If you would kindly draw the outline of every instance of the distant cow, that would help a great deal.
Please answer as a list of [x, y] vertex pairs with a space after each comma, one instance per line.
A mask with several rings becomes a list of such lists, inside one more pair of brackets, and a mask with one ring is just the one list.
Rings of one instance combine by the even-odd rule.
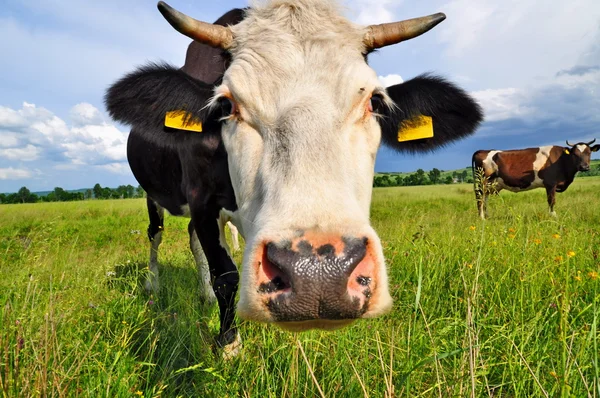
[[[233, 350], [239, 341], [234, 320], [234, 301], [238, 286], [238, 272], [227, 251], [223, 233], [224, 222], [231, 219], [246, 240], [237, 313], [244, 319], [274, 323], [286, 329], [338, 328], [358, 319], [378, 316], [392, 308], [381, 241], [369, 222], [375, 159], [381, 142], [399, 152], [428, 152], [473, 134], [483, 117], [480, 107], [467, 93], [442, 78], [426, 75], [385, 88], [367, 62], [367, 55], [377, 49], [416, 37], [434, 27], [446, 17], [442, 14], [387, 24], [363, 26], [347, 21], [333, 2], [318, 0], [276, 0], [259, 3], [243, 12], [243, 21], [214, 24], [197, 21], [160, 2], [159, 10], [177, 31], [218, 50], [213, 57], [199, 54], [191, 47], [183, 71], [168, 65], [147, 65], [125, 76], [108, 90], [105, 104], [114, 119], [132, 126], [128, 146], [128, 160], [137, 179], [148, 194], [152, 248], [150, 289], [157, 286], [156, 252], [160, 242], [163, 208], [175, 215], [190, 215], [190, 244], [196, 258], [202, 260], [201, 247], [208, 261], [210, 274], [204, 272], [202, 281], [211, 282], [221, 313], [219, 345]], [[426, 126], [427, 134], [410, 141], [402, 133]], [[186, 119], [179, 127], [164, 126], [174, 113]], [[187, 131], [192, 123], [197, 131]], [[212, 76], [203, 80], [193, 76]]]
[[[546, 188], [550, 214], [554, 216], [555, 192], [564, 192], [573, 181], [577, 171], [589, 171], [591, 153], [600, 150], [600, 145], [591, 146], [596, 140], [586, 143], [581, 142], [573, 145], [566, 141], [568, 147], [556, 146], [547, 146], [517, 150], [502, 151], [498, 150], [480, 150], [474, 153], [472, 159], [476, 199], [480, 218], [485, 219], [487, 213], [486, 204], [490, 188], [498, 192], [504, 189], [514, 192], [525, 191], [542, 187]], [[478, 178], [476, 170], [483, 169], [483, 175]], [[484, 178], [483, 184], [479, 179]]]

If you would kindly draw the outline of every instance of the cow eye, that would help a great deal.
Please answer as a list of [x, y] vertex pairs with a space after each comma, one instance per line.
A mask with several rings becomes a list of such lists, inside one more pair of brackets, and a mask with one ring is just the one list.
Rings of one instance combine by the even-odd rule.
[[235, 102], [231, 99], [227, 97], [221, 97], [219, 100], [219, 104], [220, 104], [223, 116], [224, 117], [232, 116], [233, 115], [237, 112], [237, 108]]
[[373, 93], [373, 94], [370, 100], [369, 107], [369, 111], [373, 112], [378, 113], [384, 108], [384, 99], [382, 94], [378, 93]]

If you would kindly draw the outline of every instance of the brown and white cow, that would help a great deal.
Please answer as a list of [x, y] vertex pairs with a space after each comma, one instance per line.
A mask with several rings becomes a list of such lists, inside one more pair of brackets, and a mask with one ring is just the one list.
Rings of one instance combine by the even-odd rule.
[[[149, 65], [127, 75], [110, 87], [105, 100], [112, 117], [133, 126], [129, 140], [128, 158], [136, 177], [148, 192], [151, 223], [150, 237], [158, 236], [162, 224], [161, 207], [178, 214], [190, 214], [190, 237], [193, 253], [199, 253], [198, 240], [207, 257], [213, 287], [221, 312], [220, 346], [235, 344], [237, 330], [232, 316], [239, 274], [218, 236], [226, 218], [232, 219], [246, 241], [237, 313], [245, 319], [275, 323], [286, 329], [337, 328], [360, 318], [375, 317], [389, 310], [392, 302], [388, 289], [387, 272], [380, 240], [369, 221], [375, 158], [381, 142], [401, 153], [429, 152], [472, 134], [482, 120], [481, 108], [466, 92], [440, 77], [424, 75], [386, 89], [367, 62], [368, 54], [379, 48], [411, 39], [431, 29], [446, 17], [442, 14], [387, 24], [367, 26], [356, 25], [344, 18], [335, 2], [319, 0], [270, 0], [245, 9], [242, 20], [225, 26], [197, 21], [160, 2], [158, 8], [175, 29], [197, 41], [219, 49], [220, 59], [187, 56], [186, 65], [205, 61], [224, 67], [216, 82], [196, 80], [186, 72], [167, 65]], [[164, 128], [165, 115], [175, 111], [187, 114], [187, 120], [203, 123], [201, 132]], [[424, 121], [433, 129], [433, 137], [410, 141], [399, 140], [399, 131]]]
[[[517, 150], [479, 150], [474, 153], [472, 159], [476, 199], [480, 218], [485, 219], [487, 212], [487, 197], [491, 190], [498, 192], [504, 189], [514, 192], [519, 192], [544, 187], [547, 193], [550, 215], [557, 216], [554, 210], [555, 192], [564, 192], [573, 181], [577, 171], [588, 171], [590, 166], [591, 153], [600, 150], [600, 145], [591, 146], [595, 141], [595, 139], [587, 143], [582, 142], [572, 145], [566, 140], [567, 147], [557, 146], [547, 146]], [[483, 181], [478, 181], [476, 169], [483, 169]]]

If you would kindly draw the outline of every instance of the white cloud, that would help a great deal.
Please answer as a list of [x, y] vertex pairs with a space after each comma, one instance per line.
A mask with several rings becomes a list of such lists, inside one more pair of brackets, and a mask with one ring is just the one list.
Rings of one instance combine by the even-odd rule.
[[505, 88], [503, 89], [492, 89], [477, 91], [471, 93], [479, 103], [483, 107], [486, 121], [493, 121], [504, 120], [517, 117], [523, 117], [533, 112], [532, 108], [523, 105], [527, 97], [522, 90], [514, 88]]
[[565, 72], [525, 89], [509, 88], [480, 90], [471, 93], [485, 110], [485, 120], [491, 122], [516, 118], [527, 120], [551, 119], [560, 116], [587, 119], [597, 113], [597, 105], [600, 101], [600, 69], [591, 68], [587, 70], [576, 74]]
[[[19, 141], [17, 133], [11, 132], [0, 131], [0, 147], [11, 148], [9, 147], [14, 147], [19, 145]], [[2, 114], [1, 109], [0, 111], [0, 117]], [[0, 120], [0, 124], [1, 126], [1, 122]]]
[[394, 15], [393, 8], [398, 5], [402, 1], [392, 0], [354, 0], [350, 2], [350, 7], [355, 11], [356, 15], [350, 17], [356, 22], [364, 25], [385, 23], [395, 20]]
[[403, 78], [400, 75], [396, 74], [389, 74], [385, 76], [379, 76], [380, 81], [385, 87], [389, 87], [393, 85], [399, 84], [404, 82]]
[[110, 172], [116, 174], [126, 175], [131, 173], [129, 166], [127, 163], [110, 163], [105, 165], [97, 166], [100, 168]]
[[0, 168], [0, 180], [16, 180], [29, 178], [33, 175], [30, 171], [23, 169], [16, 169], [12, 167], [7, 168]]
[[[47, 160], [61, 161], [79, 165], [100, 165], [126, 161], [126, 148], [127, 134], [119, 130], [115, 125], [104, 122], [98, 109], [87, 103], [81, 103], [74, 106], [70, 113], [73, 119], [72, 126], [48, 110], [29, 103], [24, 103], [21, 109], [15, 110], [4, 107], [0, 108], [0, 121], [7, 120], [7, 126], [0, 124], [0, 131], [15, 127], [14, 120], [19, 120], [19, 127], [12, 132], [10, 136], [11, 148], [0, 150], [0, 157], [10, 160], [31, 161], [43, 157]], [[15, 143], [21, 143], [21, 146], [14, 146]]]
[[41, 151], [39, 147], [29, 144], [25, 147], [21, 148], [16, 148], [0, 149], [0, 157], [4, 157], [6, 159], [11, 160], [32, 161], [37, 159]]
[[76, 105], [72, 108], [70, 113], [70, 117], [74, 124], [78, 126], [91, 125], [96, 125], [101, 124], [103, 120], [102, 116], [97, 108], [90, 104], [85, 102]]
[[568, 2], [560, 0], [547, 0], [543, 4], [536, 0], [508, 0], [500, 2], [496, 0], [451, 0], [440, 8], [449, 16], [446, 21], [437, 28], [441, 41], [446, 47], [445, 53], [447, 62], [446, 68], [450, 67], [458, 73], [469, 76], [483, 88], [522, 87], [533, 82], [552, 77], [560, 70], [568, 69], [583, 62], [584, 55], [597, 44], [600, 12], [600, 2], [593, 0], [575, 0]]

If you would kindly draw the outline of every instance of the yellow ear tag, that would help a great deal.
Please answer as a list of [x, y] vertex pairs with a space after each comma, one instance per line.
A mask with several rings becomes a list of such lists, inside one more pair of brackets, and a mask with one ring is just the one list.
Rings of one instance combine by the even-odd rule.
[[185, 121], [187, 113], [183, 111], [171, 111], [166, 113], [164, 126], [172, 128], [190, 131], [197, 132], [202, 132], [202, 123], [196, 121], [190, 120], [186, 123]]
[[407, 120], [402, 123], [398, 132], [398, 142], [402, 142], [415, 140], [427, 138], [431, 138], [434, 136], [433, 127], [432, 117], [428, 116], [421, 115], [414, 118]]
[[568, 155], [570, 154], [570, 151], [567, 149], [566, 148], [564, 152]]

